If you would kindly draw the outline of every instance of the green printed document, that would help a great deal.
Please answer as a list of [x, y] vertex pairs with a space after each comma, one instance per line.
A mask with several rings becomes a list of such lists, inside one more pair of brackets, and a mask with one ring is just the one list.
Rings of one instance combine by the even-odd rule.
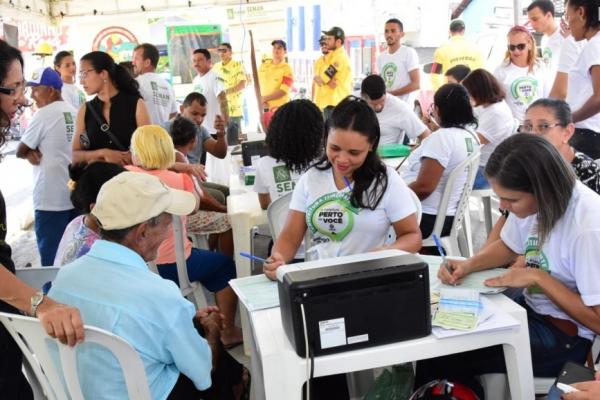
[[447, 329], [470, 330], [474, 329], [477, 325], [478, 321], [478, 317], [476, 314], [464, 312], [457, 312], [443, 311], [438, 309], [432, 321], [432, 325]]
[[432, 324], [445, 329], [468, 330], [472, 330], [477, 326], [481, 312], [483, 308], [480, 298], [479, 290], [454, 287], [450, 288], [442, 288], [440, 291], [440, 300], [438, 308], [432, 320]]
[[[467, 276], [458, 287], [468, 289], [473, 289], [482, 294], [494, 294], [503, 292], [507, 287], [489, 287], [484, 284], [485, 280], [502, 275], [508, 271], [503, 268], [495, 268], [487, 270], [475, 272]], [[449, 288], [453, 286], [443, 284], [438, 280], [437, 275], [439, 269], [442, 262], [442, 257], [422, 255], [418, 254], [419, 257], [429, 265], [430, 288], [431, 292], [439, 292], [441, 288]]]
[[279, 298], [277, 286], [277, 282], [269, 280], [264, 274], [235, 279], [228, 282], [237, 295], [239, 299], [249, 311], [253, 311], [270, 308], [279, 307]]

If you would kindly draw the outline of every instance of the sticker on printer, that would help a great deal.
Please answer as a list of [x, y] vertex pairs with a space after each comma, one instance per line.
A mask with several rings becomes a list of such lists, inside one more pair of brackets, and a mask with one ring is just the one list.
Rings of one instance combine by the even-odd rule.
[[358, 213], [359, 210], [350, 203], [348, 192], [342, 193], [329, 193], [319, 198], [307, 208], [306, 217], [307, 224], [312, 233], [318, 233], [334, 241], [340, 241], [344, 239], [352, 229], [354, 221], [353, 215]]
[[349, 336], [347, 339], [347, 344], [349, 345], [357, 343], [366, 342], [370, 339], [369, 338], [368, 334], [361, 334], [363, 335]]
[[339, 346], [346, 345], [346, 340], [345, 321], [344, 317], [330, 320], [319, 321], [319, 329], [320, 337], [321, 349], [325, 349]]

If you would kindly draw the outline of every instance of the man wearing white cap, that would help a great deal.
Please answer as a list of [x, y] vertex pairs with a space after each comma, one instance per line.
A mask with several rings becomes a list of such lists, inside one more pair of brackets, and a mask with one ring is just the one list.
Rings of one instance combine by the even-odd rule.
[[32, 87], [32, 97], [38, 107], [17, 149], [17, 157], [27, 159], [33, 166], [34, 187], [33, 192], [33, 199], [35, 214], [35, 229], [42, 266], [52, 265], [62, 235], [66, 226], [77, 214], [70, 200], [70, 194], [67, 185], [69, 179], [68, 166], [71, 161], [71, 145], [77, 111], [61, 97], [62, 80], [57, 72], [48, 67], [37, 70], [27, 85]]
[[[223, 358], [219, 335], [222, 328], [222, 315], [213, 307], [196, 312], [193, 305], [183, 297], [175, 284], [150, 271], [145, 263], [156, 259], [159, 245], [167, 238], [173, 215], [185, 216], [197, 209], [198, 199], [189, 192], [168, 188], [156, 177], [138, 172], [124, 172], [104, 183], [98, 195], [92, 213], [99, 223], [101, 239], [96, 241], [86, 255], [61, 268], [49, 293], [54, 299], [68, 299], [69, 303], [79, 307], [84, 323], [107, 330], [123, 338], [137, 350], [144, 364], [152, 398], [164, 399], [170, 395], [202, 391], [218, 384], [217, 369], [228, 368], [232, 380], [231, 365], [217, 365]], [[78, 352], [79, 376], [85, 398], [113, 399], [126, 397], [126, 387], [119, 363], [104, 348], [91, 347]], [[194, 323], [199, 324], [206, 340], [196, 330]], [[242, 366], [238, 366], [238, 375], [241, 379]], [[226, 359], [225, 363], [236, 363]], [[211, 383], [211, 369], [214, 379]], [[209, 396], [201, 398], [219, 398]]]

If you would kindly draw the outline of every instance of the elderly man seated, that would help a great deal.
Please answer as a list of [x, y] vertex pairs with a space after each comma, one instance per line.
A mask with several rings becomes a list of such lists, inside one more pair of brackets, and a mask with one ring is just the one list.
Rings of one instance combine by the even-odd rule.
[[[79, 308], [85, 324], [94, 326], [110, 331], [126, 340], [136, 349], [142, 359], [153, 399], [177, 398], [230, 399], [241, 398], [244, 386], [242, 377], [249, 378], [246, 371], [222, 349], [219, 338], [222, 327], [222, 316], [215, 307], [196, 312], [193, 305], [182, 296], [178, 287], [171, 281], [163, 279], [149, 270], [146, 263], [155, 259], [159, 245], [166, 238], [173, 215], [186, 215], [197, 209], [197, 200], [193, 194], [164, 186], [157, 177], [135, 172], [123, 172], [105, 183], [99, 193], [92, 212], [101, 226], [101, 240], [97, 240], [87, 254], [62, 268], [53, 283], [49, 296]], [[121, 399], [126, 397], [126, 386], [117, 360], [104, 348], [83, 342], [78, 355], [80, 380], [85, 398], [104, 399]]]

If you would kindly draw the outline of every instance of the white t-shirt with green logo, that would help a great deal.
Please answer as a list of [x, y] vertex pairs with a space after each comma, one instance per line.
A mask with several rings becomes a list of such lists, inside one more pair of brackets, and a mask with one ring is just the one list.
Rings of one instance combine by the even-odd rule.
[[[410, 83], [410, 79], [409, 72], [419, 68], [419, 60], [416, 51], [410, 47], [402, 45], [395, 53], [391, 54], [387, 51], [381, 53], [377, 60], [377, 66], [380, 76], [384, 79], [387, 89], [398, 89]], [[406, 102], [409, 102], [410, 94], [407, 94], [397, 97]]]
[[[403, 179], [409, 184], [417, 179], [421, 166], [421, 159], [428, 158], [436, 160], [444, 167], [444, 171], [436, 188], [427, 198], [421, 201], [423, 214], [437, 215], [440, 201], [450, 173], [474, 151], [478, 151], [480, 146], [476, 135], [469, 130], [457, 128], [442, 128], [425, 138], [421, 144], [411, 154], [406, 162], [408, 166], [403, 173]], [[455, 215], [459, 200], [462, 193], [467, 176], [466, 172], [457, 179], [450, 198], [446, 215], [451, 216]]]
[[529, 67], [519, 67], [511, 63], [507, 65], [504, 62], [494, 70], [494, 75], [503, 86], [506, 93], [505, 99], [512, 112], [514, 117], [521, 123], [524, 119], [526, 110], [529, 105], [539, 98], [547, 97], [553, 82], [553, 77], [549, 80], [548, 71], [544, 65], [538, 62], [530, 73]]
[[346, 187], [341, 190], [337, 190], [331, 168], [323, 171], [313, 167], [301, 176], [293, 192], [290, 209], [305, 213], [306, 222], [311, 234], [311, 259], [318, 258], [325, 258], [355, 254], [366, 252], [384, 244], [391, 224], [401, 220], [417, 212], [408, 188], [393, 168], [387, 167], [388, 184], [381, 200], [375, 210], [354, 208], [349, 200], [350, 189]]
[[159, 125], [169, 120], [169, 115], [178, 111], [176, 99], [172, 86], [163, 78], [159, 74], [152, 72], [147, 72], [136, 77], [140, 87], [140, 92], [143, 98], [151, 120], [152, 124]]
[[550, 35], [543, 35], [541, 42], [541, 46], [542, 58], [552, 77], [554, 77], [557, 70], [562, 46], [565, 39], [560, 32], [560, 28], [557, 27], [554, 33]]
[[[529, 265], [544, 270], [572, 291], [580, 294], [584, 304], [590, 307], [600, 305], [600, 268], [598, 268], [598, 248], [600, 248], [600, 196], [577, 180], [577, 182], [565, 213], [555, 226], [539, 251], [535, 226], [537, 219], [537, 214], [521, 219], [511, 213], [501, 232], [501, 240], [515, 253], [524, 254]], [[580, 324], [561, 310], [537, 287], [524, 290], [526, 302], [537, 313], [571, 321], [578, 326], [578, 335], [591, 340], [595, 337], [592, 331]]]
[[61, 93], [62, 99], [72, 106], [77, 110], [86, 102], [86, 98], [84, 93], [77, 85], [63, 82], [63, 87], [62, 85]]
[[34, 114], [24, 135], [20, 141], [31, 149], [38, 149], [42, 154], [40, 164], [33, 167], [34, 186], [33, 191], [34, 210], [53, 211], [62, 211], [74, 208], [70, 200], [70, 192], [67, 185], [69, 179], [68, 166], [71, 162], [71, 143], [75, 129], [76, 111], [71, 105], [64, 101], [56, 101], [41, 108]]
[[254, 188], [255, 192], [260, 193], [269, 193], [272, 202], [273, 201], [294, 190], [294, 188], [301, 175], [297, 173], [289, 171], [283, 162], [277, 162], [272, 156], [263, 156], [255, 163], [256, 173]]

